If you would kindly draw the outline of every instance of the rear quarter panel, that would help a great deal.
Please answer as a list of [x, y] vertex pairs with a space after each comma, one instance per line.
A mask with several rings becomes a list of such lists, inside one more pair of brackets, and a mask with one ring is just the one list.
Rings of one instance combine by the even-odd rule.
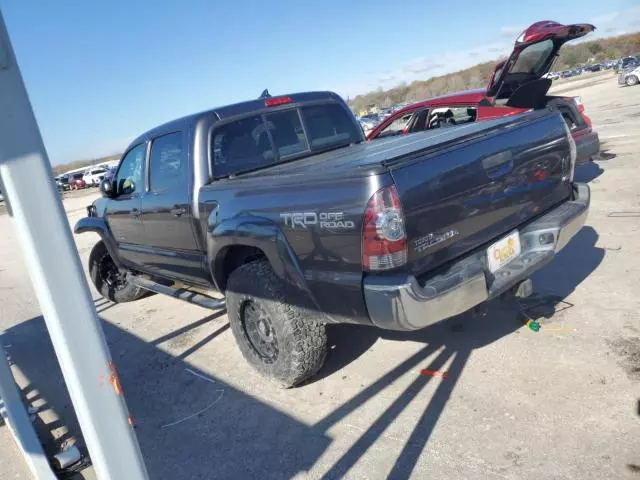
[[[212, 245], [209, 262], [228, 245], [249, 245], [255, 241], [256, 225], [264, 235], [261, 245], [268, 258], [272, 243], [278, 241], [273, 235], [281, 236], [293, 254], [296, 266], [317, 306], [334, 321], [368, 323], [362, 291], [361, 242], [362, 219], [366, 204], [373, 193], [391, 182], [389, 174], [335, 178], [305, 174], [271, 177], [222, 179], [202, 188], [200, 194], [200, 217]], [[270, 258], [272, 264], [280, 261], [276, 258]]]

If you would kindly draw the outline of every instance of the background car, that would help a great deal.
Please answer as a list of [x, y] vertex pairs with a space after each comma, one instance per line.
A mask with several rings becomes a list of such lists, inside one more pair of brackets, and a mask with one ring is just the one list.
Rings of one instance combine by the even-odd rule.
[[111, 180], [114, 178], [117, 171], [117, 166], [112, 167], [108, 168], [104, 176], [103, 180]]
[[71, 190], [75, 190], [82, 189], [86, 188], [86, 184], [84, 180], [83, 181], [84, 173], [80, 172], [79, 173], [75, 173], [70, 175], [69, 176], [68, 182]]
[[[417, 102], [397, 111], [374, 128], [367, 136], [368, 141], [389, 136], [407, 134], [435, 128], [446, 128], [458, 125], [523, 113], [533, 108], [553, 108], [563, 116], [576, 143], [578, 163], [585, 163], [599, 152], [600, 146], [598, 134], [592, 130], [592, 122], [585, 112], [584, 105], [579, 97], [564, 97], [547, 95], [552, 79], [542, 77], [550, 70], [561, 46], [566, 42], [586, 35], [596, 28], [589, 24], [562, 25], [555, 22], [543, 21], [531, 25], [519, 38], [509, 59], [498, 63], [486, 89], [471, 90]], [[535, 71], [528, 66], [532, 63], [538, 66]], [[578, 74], [571, 70], [571, 76]]]
[[628, 56], [619, 60], [615, 68], [616, 73], [620, 73], [620, 72], [625, 70], [630, 67], [635, 66], [640, 62], [640, 56]]
[[56, 184], [59, 190], [63, 191], [67, 191], [70, 190], [71, 186], [69, 184], [69, 179], [68, 175], [62, 175], [60, 176], [55, 178]]
[[85, 171], [83, 178], [86, 185], [89, 186], [97, 187], [103, 179], [107, 171], [105, 168], [99, 167], [101, 168], [96, 168]]
[[626, 84], [628, 86], [632, 86], [637, 85], [640, 81], [640, 65], [628, 68], [620, 73], [618, 77], [618, 83], [622, 85]]

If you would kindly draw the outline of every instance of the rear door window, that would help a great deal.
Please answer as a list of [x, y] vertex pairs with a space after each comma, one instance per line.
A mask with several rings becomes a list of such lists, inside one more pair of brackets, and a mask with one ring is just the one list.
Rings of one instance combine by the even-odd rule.
[[185, 155], [183, 153], [183, 136], [182, 132], [175, 132], [157, 138], [152, 142], [149, 165], [150, 172], [149, 185], [149, 190], [153, 192], [159, 192], [168, 190], [185, 184], [187, 180], [187, 172]]

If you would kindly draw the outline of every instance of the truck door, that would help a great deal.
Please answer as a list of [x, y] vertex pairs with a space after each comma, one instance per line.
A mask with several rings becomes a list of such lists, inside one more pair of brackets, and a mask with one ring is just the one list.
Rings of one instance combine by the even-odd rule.
[[145, 244], [147, 248], [145, 265], [148, 271], [159, 274], [164, 277], [184, 279], [195, 283], [208, 283], [208, 274], [203, 265], [204, 253], [198, 249], [193, 228], [193, 219], [191, 201], [191, 195], [193, 187], [193, 176], [188, 160], [186, 135], [180, 131], [160, 136], [152, 140], [149, 161], [149, 184], [142, 200], [142, 220], [145, 230]]
[[143, 227], [140, 216], [141, 198], [145, 188], [144, 179], [144, 171], [146, 152], [146, 142], [133, 147], [126, 153], [121, 161], [114, 179], [116, 195], [113, 199], [109, 200], [105, 216], [119, 249], [119, 255], [124, 263], [138, 265], [140, 259], [138, 255], [139, 246], [144, 244], [145, 238]]

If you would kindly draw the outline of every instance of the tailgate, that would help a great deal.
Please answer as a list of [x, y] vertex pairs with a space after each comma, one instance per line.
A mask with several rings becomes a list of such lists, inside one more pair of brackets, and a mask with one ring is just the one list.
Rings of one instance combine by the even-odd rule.
[[[570, 196], [570, 146], [561, 115], [545, 112], [522, 115], [511, 121], [500, 120], [477, 123], [471, 134], [461, 132], [465, 127], [452, 128], [445, 134], [449, 141], [428, 152], [390, 165], [390, 170], [398, 191], [403, 211], [408, 242], [408, 265], [414, 275], [419, 275], [507, 233]], [[456, 129], [462, 133], [455, 136]]]

